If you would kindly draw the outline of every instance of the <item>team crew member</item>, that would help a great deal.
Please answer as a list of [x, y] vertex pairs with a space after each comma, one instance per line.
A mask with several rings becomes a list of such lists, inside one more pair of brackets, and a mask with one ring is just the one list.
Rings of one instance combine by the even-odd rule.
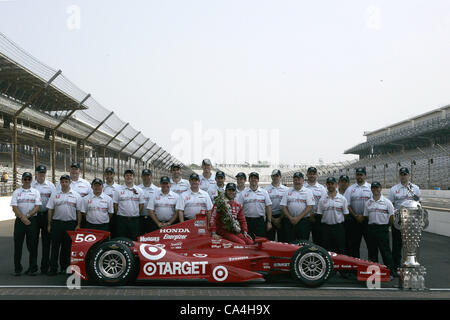
[[209, 194], [199, 188], [200, 182], [200, 178], [198, 174], [192, 173], [189, 179], [190, 189], [182, 194], [178, 199], [176, 205], [176, 209], [181, 223], [182, 222], [191, 219], [195, 218], [202, 210], [206, 210], [208, 217], [213, 206]]
[[46, 206], [49, 199], [52, 193], [56, 191], [55, 185], [51, 182], [46, 179], [46, 175], [47, 169], [44, 165], [40, 165], [36, 167], [35, 174], [36, 179], [32, 182], [31, 187], [37, 189], [40, 194], [42, 203], [37, 214], [36, 221], [37, 219], [37, 238], [36, 242], [38, 247], [39, 241], [39, 235], [41, 235], [42, 244], [41, 261], [40, 270], [41, 268], [41, 274], [47, 274], [49, 267], [50, 252], [51, 238], [48, 232], [48, 210]]
[[151, 218], [150, 218], [148, 209], [147, 209], [149, 201], [160, 189], [152, 183], [152, 171], [149, 169], [143, 169], [141, 175], [143, 183], [138, 186], [144, 193], [144, 205], [141, 213], [140, 222], [140, 235], [144, 234], [154, 230], [154, 225]]
[[338, 184], [338, 193], [342, 195], [344, 195], [348, 187], [349, 187], [350, 179], [347, 175], [342, 175], [339, 177]]
[[[92, 191], [91, 184], [86, 180], [80, 177], [81, 167], [79, 163], [75, 162], [71, 164], [71, 165], [69, 173], [71, 181], [71, 186], [70, 186], [72, 190], [77, 192], [82, 197], [92, 193]], [[59, 182], [56, 187], [56, 188], [59, 192], [61, 189], [61, 185]]]
[[70, 264], [71, 239], [67, 233], [70, 229], [72, 231], [80, 228], [81, 220], [82, 197], [75, 191], [71, 189], [70, 177], [67, 175], [60, 176], [60, 185], [61, 189], [53, 192], [47, 204], [48, 211], [48, 231], [51, 235], [50, 271], [47, 275], [52, 276], [57, 275], [58, 263], [58, 257], [61, 270], [60, 273], [65, 273]]
[[205, 158], [202, 162], [202, 167], [203, 171], [201, 176], [200, 174], [200, 189], [207, 192], [208, 194], [214, 190], [217, 184], [215, 179], [215, 175], [211, 172], [212, 168], [212, 164], [210, 160]]
[[36, 215], [42, 202], [39, 191], [31, 187], [32, 175], [29, 171], [22, 174], [22, 187], [14, 191], [12, 196], [11, 203], [12, 209], [16, 217], [14, 225], [14, 276], [20, 276], [23, 269], [21, 263], [23, 243], [25, 238], [28, 251], [29, 251], [29, 267], [25, 274], [35, 276], [37, 271], [37, 254], [38, 248], [37, 241], [37, 226]]
[[244, 172], [240, 172], [234, 177], [236, 177], [237, 185], [236, 194], [236, 198], [242, 192], [243, 192], [246, 187], [245, 184], [247, 180], [246, 174]]
[[372, 182], [371, 187], [373, 196], [370, 200], [366, 202], [364, 210], [364, 217], [368, 222], [368, 235], [367, 239], [368, 255], [369, 260], [373, 262], [378, 262], [378, 249], [380, 252], [384, 263], [391, 271], [391, 276], [395, 275], [396, 271], [393, 267], [393, 261], [389, 243], [389, 228], [393, 222], [393, 218], [394, 208], [390, 200], [381, 195], [382, 185], [378, 182]]
[[189, 190], [190, 189], [190, 185], [188, 180], [184, 179], [182, 179], [181, 174], [181, 166], [177, 164], [172, 164], [171, 167], [171, 173], [172, 177], [170, 181], [171, 185], [171, 190], [179, 195]]
[[323, 247], [329, 251], [337, 253], [344, 254], [345, 250], [345, 236], [344, 217], [349, 214], [347, 202], [346, 198], [337, 192], [337, 181], [333, 176], [326, 179], [327, 190], [327, 194], [319, 200], [317, 214], [321, 216], [321, 228], [322, 236], [321, 238]]
[[134, 170], [130, 169], [124, 170], [124, 179], [125, 183], [118, 188], [114, 193], [113, 200], [114, 208], [114, 212], [117, 216], [116, 220], [117, 224], [117, 237], [126, 237], [132, 240], [136, 241], [140, 231], [140, 226], [139, 219], [145, 202], [144, 193], [141, 189], [134, 184], [135, 175]]
[[327, 194], [327, 189], [322, 185], [317, 182], [318, 175], [317, 172], [317, 168], [313, 167], [309, 167], [307, 170], [307, 179], [303, 186], [308, 189], [312, 191], [315, 201], [315, 205], [314, 205], [310, 214], [311, 226], [312, 239], [314, 243], [318, 245], [322, 245], [321, 240], [321, 231], [320, 216], [316, 216], [317, 210], [317, 205], [320, 199]]
[[214, 198], [218, 196], [218, 192], [224, 193], [225, 191], [225, 173], [222, 171], [217, 171], [215, 175], [216, 185], [211, 189], [209, 189], [209, 194], [211, 198], [211, 201], [214, 202]]
[[93, 193], [88, 195], [82, 199], [82, 204], [81, 213], [86, 216], [86, 228], [91, 229], [107, 231], [111, 230], [110, 229], [110, 219], [114, 212], [113, 206], [113, 202], [111, 198], [103, 192], [103, 182], [100, 178], [95, 178], [92, 182]]
[[267, 233], [272, 229], [272, 214], [271, 207], [272, 203], [266, 190], [258, 186], [259, 180], [259, 175], [256, 171], [249, 174], [249, 186], [237, 196], [236, 201], [242, 205], [248, 228], [248, 233], [253, 237], [257, 236], [262, 237], [266, 237]]
[[[414, 184], [410, 184], [410, 173], [408, 168], [402, 167], [399, 171], [399, 177], [400, 183], [392, 187], [389, 192], [388, 199], [392, 202], [395, 209], [399, 209], [404, 201], [409, 200], [421, 201], [421, 194], [420, 190], [418, 186]], [[395, 228], [391, 228], [392, 232], [392, 245], [393, 267], [395, 271], [399, 267], [400, 267], [402, 255], [402, 239], [400, 230]], [[410, 194], [407, 189], [409, 183], [414, 195]]]
[[103, 193], [104, 193], [113, 199], [114, 191], [120, 187], [120, 185], [116, 183], [115, 182], [114, 177], [115, 179], [115, 172], [114, 168], [108, 166], [105, 170], [105, 182], [103, 186]]
[[220, 236], [230, 241], [245, 245], [246, 244], [251, 244], [254, 242], [248, 234], [248, 231], [245, 217], [244, 216], [242, 205], [238, 203], [234, 200], [236, 193], [236, 184], [232, 183], [227, 183], [225, 193], [225, 198], [231, 207], [231, 211], [232, 219], [239, 222], [239, 229], [227, 230], [227, 226], [224, 226], [223, 215], [229, 213], [218, 212], [215, 204], [214, 204], [211, 215], [210, 230], [212, 234], [213, 239], [220, 239]]
[[273, 228], [269, 231], [267, 235], [270, 240], [273, 240], [277, 239], [278, 241], [285, 242], [284, 235], [281, 231], [281, 224], [283, 213], [280, 205], [282, 197], [289, 188], [281, 184], [281, 173], [279, 169], [273, 170], [271, 175], [272, 183], [268, 186], [265, 189], [269, 195], [272, 203], [271, 207], [272, 213], [272, 222]]
[[285, 238], [287, 242], [292, 242], [296, 240], [309, 240], [311, 229], [310, 214], [315, 203], [314, 197], [312, 191], [304, 187], [304, 176], [300, 171], [293, 174], [293, 187], [287, 190], [282, 199], [280, 204], [284, 214], [283, 223], [283, 231], [285, 234]]
[[372, 196], [370, 184], [366, 182], [366, 170], [363, 166], [362, 168], [356, 168], [356, 183], [350, 186], [346, 191], [344, 195], [347, 200], [349, 208], [350, 218], [348, 222], [348, 229], [346, 229], [347, 243], [346, 247], [347, 255], [357, 258], [360, 258], [360, 247], [362, 238], [363, 236], [367, 244], [367, 220], [363, 218], [365, 204]]
[[149, 200], [147, 208], [149, 212], [150, 217], [152, 220], [152, 228], [149, 232], [156, 230], [156, 229], [166, 227], [172, 225], [178, 218], [175, 207], [179, 197], [179, 195], [174, 192], [170, 190], [170, 180], [168, 176], [163, 176], [160, 180], [161, 190], [157, 190], [154, 195]]

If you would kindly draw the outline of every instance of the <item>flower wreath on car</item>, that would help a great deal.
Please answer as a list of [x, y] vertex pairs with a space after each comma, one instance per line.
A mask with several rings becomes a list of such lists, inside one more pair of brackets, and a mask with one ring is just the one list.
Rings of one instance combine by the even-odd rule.
[[241, 233], [241, 229], [239, 221], [233, 216], [231, 206], [227, 200], [226, 200], [224, 192], [218, 191], [218, 196], [214, 199], [216, 207], [217, 212], [221, 214], [221, 219], [226, 230], [235, 234]]

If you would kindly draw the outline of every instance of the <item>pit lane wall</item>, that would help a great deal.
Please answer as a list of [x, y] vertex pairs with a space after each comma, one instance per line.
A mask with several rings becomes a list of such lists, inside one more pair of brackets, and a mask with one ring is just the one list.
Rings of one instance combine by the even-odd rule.
[[[450, 208], [441, 208], [443, 209], [447, 209], [448, 211], [443, 210], [427, 209], [429, 214], [429, 219], [430, 223], [428, 228], [424, 231], [445, 236], [450, 237]], [[11, 220], [15, 218], [12, 210], [10, 205], [11, 197], [0, 197], [0, 221]], [[436, 198], [446, 198], [450, 199], [450, 190], [422, 190], [422, 196], [425, 198], [429, 197]]]

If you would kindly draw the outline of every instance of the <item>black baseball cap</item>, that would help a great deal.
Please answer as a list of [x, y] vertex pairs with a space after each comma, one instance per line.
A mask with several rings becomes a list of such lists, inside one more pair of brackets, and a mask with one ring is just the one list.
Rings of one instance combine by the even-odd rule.
[[115, 172], [114, 168], [110, 167], [108, 167], [105, 169], [105, 173], [110, 173], [108, 172], [114, 173], [115, 173]]
[[371, 184], [371, 188], [382, 188], [382, 187], [381, 183], [376, 181], [377, 182], [372, 182]]
[[326, 183], [337, 183], [336, 179], [333, 177], [328, 177], [326, 181]]
[[358, 174], [362, 174], [366, 175], [366, 168], [364, 167], [358, 167], [360, 168], [356, 168], [355, 173]]
[[94, 178], [91, 184], [93, 185], [95, 184], [99, 184], [103, 185], [103, 181], [99, 178]]
[[304, 177], [303, 173], [299, 172], [295, 172], [293, 175], [293, 178], [298, 177], [304, 179]]
[[256, 172], [252, 172], [249, 174], [249, 178], [253, 176], [257, 177], [259, 180], [259, 174]]
[[317, 168], [315, 167], [310, 167], [307, 169], [307, 173], [312, 172], [317, 173]]
[[409, 174], [409, 169], [406, 167], [402, 167], [401, 169], [400, 167], [399, 174]]
[[189, 178], [189, 180], [195, 180], [193, 179], [200, 180], [200, 178], [198, 174], [196, 173], [192, 173]]
[[166, 183], [170, 183], [170, 178], [166, 176], [162, 176], [160, 179], [160, 184]]
[[224, 172], [219, 170], [219, 171], [216, 172], [215, 176], [217, 177], [221, 177], [225, 178], [225, 173]]
[[133, 169], [126, 169], [124, 172], [124, 176], [126, 174], [130, 174], [135, 175], [135, 173]]
[[274, 169], [271, 174], [271, 176], [277, 175], [281, 177], [281, 171], [277, 169]]
[[141, 175], [152, 175], [152, 171], [149, 169], [143, 169]]
[[181, 166], [178, 164], [175, 163], [170, 166], [171, 171], [173, 168], [177, 168], [181, 169]]
[[225, 188], [227, 190], [236, 190], [237, 188], [236, 184], [231, 182], [229, 184], [228, 182]]
[[42, 165], [38, 165], [35, 170], [35, 172], [42, 172], [40, 173], [44, 172], [43, 173], [47, 172], [47, 170], [46, 166]]
[[31, 178], [32, 180], [33, 176], [32, 173], [28, 172], [24, 172], [22, 175], [22, 179], [27, 178]]
[[70, 181], [71, 180], [69, 175], [65, 174], [61, 176], [60, 179], [61, 180], [65, 179]]
[[209, 160], [211, 159], [205, 159], [202, 161], [202, 165], [212, 165], [211, 161]]
[[245, 173], [244, 172], [239, 172], [235, 177], [237, 178], [241, 177], [242, 178], [247, 179], [247, 177]]
[[77, 167], [75, 168], [81, 169], [81, 166], [79, 162], [72, 162], [70, 167], [72, 168], [73, 167]]
[[344, 180], [348, 182], [350, 182], [350, 178], [346, 175], [342, 175], [339, 177], [339, 181], [343, 181]]

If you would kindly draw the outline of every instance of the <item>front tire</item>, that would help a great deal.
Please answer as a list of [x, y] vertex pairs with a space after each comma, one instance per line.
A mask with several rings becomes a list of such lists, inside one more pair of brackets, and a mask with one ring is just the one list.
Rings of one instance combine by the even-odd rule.
[[92, 257], [88, 264], [89, 272], [97, 283], [101, 285], [116, 286], [125, 285], [135, 277], [136, 273], [136, 262], [133, 254], [130, 248], [126, 245], [122, 243], [113, 241], [109, 241], [99, 245], [92, 253]]
[[291, 260], [290, 268], [292, 277], [303, 284], [308, 287], [317, 287], [323, 284], [327, 279], [333, 269], [333, 261], [327, 251], [320, 247], [313, 245], [311, 246], [303, 246], [296, 251]]

